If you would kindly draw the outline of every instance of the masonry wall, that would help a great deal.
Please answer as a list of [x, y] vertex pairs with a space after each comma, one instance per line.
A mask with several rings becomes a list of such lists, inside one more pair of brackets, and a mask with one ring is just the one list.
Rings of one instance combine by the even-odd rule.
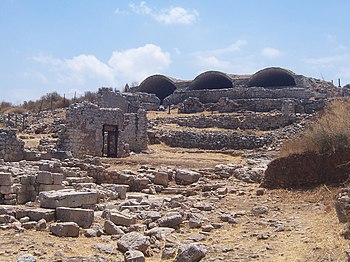
[[96, 105], [89, 103], [82, 103], [71, 106], [67, 112], [66, 119], [66, 124], [60, 135], [58, 146], [59, 149], [71, 151], [73, 156], [80, 157], [85, 155], [102, 156], [103, 144], [103, 125], [116, 125], [118, 129], [117, 157], [122, 157], [129, 154], [129, 150], [132, 151], [138, 152], [147, 148], [147, 135], [146, 130], [147, 120], [145, 110], [140, 110], [136, 113], [132, 113], [124, 114], [120, 108], [100, 108]]
[[8, 161], [11, 162], [15, 161], [19, 161], [23, 159], [24, 149], [24, 141], [21, 140], [17, 138], [16, 133], [16, 129], [6, 128], [1, 128], [0, 131], [0, 159], [4, 159], [4, 161]]
[[309, 99], [313, 95], [311, 91], [303, 88], [293, 87], [287, 88], [289, 87], [269, 89], [260, 87], [243, 87], [241, 88], [237, 88], [209, 90], [194, 90], [188, 91], [178, 90], [168, 97], [164, 99], [163, 104], [166, 106], [170, 104], [178, 104], [182, 102], [190, 97], [195, 97], [199, 98], [200, 102], [205, 103], [215, 103], [222, 97], [226, 97], [232, 100], [241, 99], [252, 99], [256, 98], [261, 99], [281, 99], [286, 98], [305, 99]]

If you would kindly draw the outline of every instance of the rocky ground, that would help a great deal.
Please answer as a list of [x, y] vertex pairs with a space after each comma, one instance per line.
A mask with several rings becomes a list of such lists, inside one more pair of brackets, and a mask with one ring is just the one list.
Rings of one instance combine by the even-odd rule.
[[[161, 144], [150, 146], [148, 151], [142, 154], [132, 154], [129, 158], [117, 159], [100, 159], [61, 161], [26, 161], [18, 163], [3, 163], [2, 167], [19, 177], [25, 169], [32, 174], [44, 170], [54, 173], [59, 171], [66, 176], [63, 182], [66, 188], [85, 188], [85, 192], [98, 192], [100, 201], [93, 210], [93, 219], [86, 217], [85, 221], [91, 220], [92, 225], [76, 227], [73, 225], [69, 231], [74, 237], [58, 237], [63, 231], [55, 229], [56, 222], [38, 217], [34, 218], [28, 213], [16, 211], [16, 207], [28, 210], [39, 208], [40, 203], [33, 201], [26, 205], [7, 206], [3, 204], [0, 208], [0, 261], [134, 261], [129, 259], [138, 257], [142, 261], [172, 261], [221, 261], [348, 261], [349, 242], [341, 234], [345, 230], [344, 225], [339, 224], [334, 207], [334, 199], [341, 187], [320, 186], [312, 189], [296, 190], [268, 190], [259, 187], [263, 172], [270, 160], [277, 155], [278, 142], [272, 148], [244, 151], [210, 151], [194, 149], [171, 148]], [[87, 182], [96, 182], [96, 179], [113, 179], [111, 175], [128, 184], [131, 190], [121, 197], [111, 194], [107, 186]], [[23, 136], [29, 147], [38, 147], [40, 134]], [[294, 135], [302, 126], [297, 125], [284, 128]], [[288, 136], [282, 129], [277, 132], [281, 141]], [[124, 252], [128, 249], [138, 250], [142, 253], [136, 252]], [[44, 134], [45, 141], [53, 138]], [[72, 176], [72, 170], [78, 175]], [[92, 179], [87, 181], [86, 176]]]

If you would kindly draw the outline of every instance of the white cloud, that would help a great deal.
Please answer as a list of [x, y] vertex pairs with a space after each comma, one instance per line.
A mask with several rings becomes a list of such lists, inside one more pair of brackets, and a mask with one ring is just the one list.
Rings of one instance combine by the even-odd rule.
[[185, 25], [194, 23], [197, 18], [199, 14], [197, 10], [187, 10], [181, 7], [173, 7], [169, 9], [164, 9], [159, 12], [158, 14], [153, 14], [154, 17], [157, 21], [162, 22], [166, 24], [185, 24]]
[[271, 59], [274, 58], [281, 56], [282, 52], [279, 50], [274, 48], [268, 47], [262, 49], [261, 53], [263, 56]]
[[186, 25], [194, 23], [199, 16], [199, 13], [196, 9], [192, 10], [186, 9], [182, 7], [175, 7], [165, 8], [160, 10], [156, 10], [148, 6], [144, 0], [138, 4], [131, 3], [129, 6], [134, 13], [139, 14], [146, 15], [151, 17], [157, 21], [166, 24], [181, 24]]
[[237, 52], [241, 50], [241, 48], [247, 44], [247, 41], [245, 40], [240, 39], [228, 46], [223, 48], [213, 50], [212, 53], [219, 54], [223, 54]]
[[151, 74], [159, 73], [169, 66], [171, 63], [171, 58], [169, 53], [162, 51], [160, 47], [153, 44], [148, 44], [142, 47], [130, 49], [123, 51], [114, 51], [108, 63], [113, 69], [117, 75], [121, 75], [129, 81], [140, 81]]
[[68, 59], [61, 59], [46, 55], [38, 55], [31, 58], [37, 62], [46, 65], [45, 70], [47, 70], [46, 75], [43, 73], [37, 74], [37, 77], [46, 77], [47, 81], [57, 83], [70, 89], [81, 87], [90, 87], [94, 89], [103, 86], [121, 87], [133, 81], [140, 81], [151, 74], [160, 73], [171, 64], [171, 57], [169, 53], [162, 51], [160, 47], [153, 44], [146, 44], [145, 46], [129, 49], [122, 51], [114, 51], [107, 63], [101, 61], [93, 55], [82, 54]]
[[145, 1], [141, 1], [143, 2], [139, 2], [141, 3], [137, 5], [133, 3], [129, 4], [129, 6], [132, 10], [134, 12], [138, 14], [140, 14], [147, 15], [152, 13], [152, 9], [151, 8], [147, 6]]
[[221, 60], [215, 56], [197, 56], [195, 59], [195, 64], [203, 70], [207, 71], [208, 70], [212, 70], [225, 71], [229, 70], [232, 66], [230, 62], [223, 60]]

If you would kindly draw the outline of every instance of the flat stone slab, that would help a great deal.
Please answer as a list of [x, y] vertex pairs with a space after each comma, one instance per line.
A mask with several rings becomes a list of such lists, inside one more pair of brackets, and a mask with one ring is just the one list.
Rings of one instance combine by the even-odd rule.
[[95, 192], [71, 191], [73, 190], [60, 190], [56, 191], [52, 191], [40, 192], [39, 195], [40, 206], [44, 208], [50, 208], [54, 209], [58, 207], [73, 207], [71, 208], [78, 207], [91, 207], [97, 204], [97, 193]]
[[38, 221], [42, 219], [45, 219], [47, 222], [56, 220], [55, 219], [55, 210], [40, 208], [21, 208], [16, 211], [16, 218], [19, 219], [23, 217], [28, 217], [33, 221]]
[[61, 223], [55, 223], [50, 225], [50, 230], [53, 235], [61, 237], [78, 237], [79, 235], [79, 227], [76, 223], [72, 222], [63, 222]]
[[89, 228], [92, 224], [94, 220], [94, 211], [90, 209], [73, 208], [65, 207], [57, 207], [56, 210], [56, 219], [62, 222], [73, 222], [77, 223], [80, 227], [85, 228]]

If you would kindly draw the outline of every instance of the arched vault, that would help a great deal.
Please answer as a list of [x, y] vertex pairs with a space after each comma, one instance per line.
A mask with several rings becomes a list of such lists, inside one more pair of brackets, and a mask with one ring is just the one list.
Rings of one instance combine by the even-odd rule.
[[233, 85], [231, 77], [224, 73], [217, 71], [207, 71], [197, 76], [192, 82], [189, 87], [190, 90], [212, 89], [216, 89], [231, 88], [233, 87]]
[[294, 77], [294, 73], [288, 70], [282, 68], [274, 67], [269, 67], [271, 68], [266, 68], [255, 73], [250, 79], [248, 83], [249, 88], [250, 87], [270, 87], [274, 88], [275, 87], [279, 87], [296, 86], [296, 83]]
[[152, 75], [144, 80], [139, 86], [138, 91], [148, 93], [152, 93], [156, 95], [162, 102], [164, 98], [165, 98], [173, 93], [176, 89], [176, 87], [174, 81], [170, 78], [163, 75]]

